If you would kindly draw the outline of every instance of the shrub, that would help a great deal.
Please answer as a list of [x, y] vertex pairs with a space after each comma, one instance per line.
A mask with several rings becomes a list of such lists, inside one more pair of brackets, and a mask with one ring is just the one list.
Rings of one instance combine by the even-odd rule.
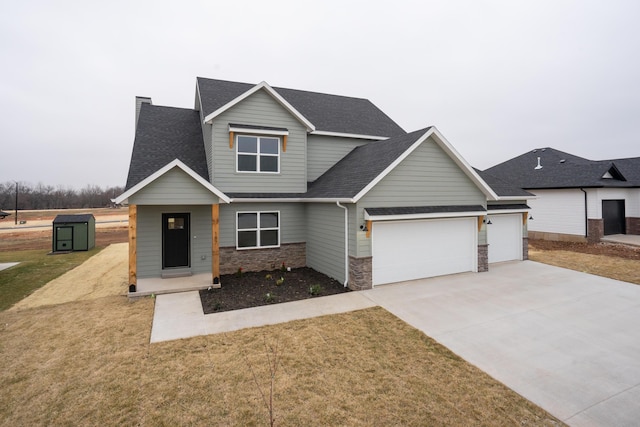
[[315, 296], [319, 295], [322, 293], [322, 289], [321, 285], [317, 284], [313, 285], [312, 285], [309, 290], [310, 295]]

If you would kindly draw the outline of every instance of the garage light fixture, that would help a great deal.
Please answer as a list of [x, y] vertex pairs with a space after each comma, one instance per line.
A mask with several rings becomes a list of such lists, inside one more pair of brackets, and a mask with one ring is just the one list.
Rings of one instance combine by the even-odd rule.
[[483, 222], [488, 225], [491, 225], [492, 223], [490, 219], [488, 220], [484, 219]]
[[534, 219], [532, 215], [530, 215], [528, 219], [531, 220], [533, 220]]

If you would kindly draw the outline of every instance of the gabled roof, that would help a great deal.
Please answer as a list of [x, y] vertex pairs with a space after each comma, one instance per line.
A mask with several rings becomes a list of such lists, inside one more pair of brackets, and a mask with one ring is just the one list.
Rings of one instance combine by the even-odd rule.
[[[533, 150], [485, 170], [484, 173], [494, 176], [512, 185], [526, 189], [600, 187], [635, 187], [640, 186], [640, 157], [623, 159], [594, 161], [573, 155], [551, 148], [543, 148]], [[611, 178], [604, 177], [609, 171]]]
[[474, 168], [474, 169], [481, 177], [494, 191], [501, 199], [522, 199], [533, 198], [536, 196], [526, 191], [521, 188], [514, 186], [509, 183], [486, 172], [480, 171]]
[[431, 135], [436, 142], [454, 161], [460, 168], [478, 187], [491, 201], [499, 198], [493, 191], [452, 147], [434, 126], [410, 133], [384, 141], [373, 142], [357, 147], [315, 181], [308, 190], [306, 197], [311, 198], [327, 198], [350, 199], [357, 201], [379, 182]]
[[262, 89], [266, 90], [273, 96], [281, 97], [285, 104], [281, 103], [301, 121], [307, 124], [308, 129], [314, 134], [333, 133], [362, 136], [391, 137], [405, 134], [404, 130], [367, 99], [356, 98], [312, 92], [291, 89], [272, 87], [264, 82], [257, 85], [197, 77], [197, 83], [203, 115], [205, 119], [218, 114], [258, 90]]
[[127, 182], [125, 187], [125, 191], [131, 188], [175, 159], [178, 159], [189, 168], [208, 181], [209, 179], [199, 114], [196, 110], [157, 106], [146, 104], [142, 104], [138, 121]]
[[130, 188], [112, 201], [118, 204], [125, 203], [128, 199], [130, 197], [146, 187], [153, 182], [164, 175], [172, 169], [177, 168], [183, 171], [197, 182], [203, 187], [219, 198], [224, 203], [229, 203], [230, 201], [229, 197], [215, 187], [207, 180], [190, 168], [184, 163], [178, 159], [174, 159], [174, 160], [165, 165]]

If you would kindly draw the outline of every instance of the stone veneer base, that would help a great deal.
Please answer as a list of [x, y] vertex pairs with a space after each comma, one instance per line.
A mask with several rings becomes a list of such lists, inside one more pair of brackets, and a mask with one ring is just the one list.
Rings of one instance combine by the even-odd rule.
[[224, 247], [220, 248], [220, 274], [232, 274], [237, 272], [240, 267], [244, 271], [256, 271], [271, 270], [279, 268], [284, 263], [286, 267], [297, 268], [306, 266], [306, 243], [286, 243], [277, 248], [270, 248], [238, 250], [234, 247]]
[[522, 258], [523, 260], [527, 260], [529, 259], [528, 254], [528, 237], [523, 237], [522, 254]]
[[478, 263], [477, 268], [478, 268], [477, 272], [486, 272], [489, 270], [488, 257], [488, 244], [479, 244], [478, 247]]
[[640, 235], [640, 218], [636, 217], [627, 217], [626, 220], [626, 232], [627, 234], [636, 235]]
[[357, 258], [349, 255], [349, 276], [348, 287], [353, 290], [359, 290], [372, 289], [372, 257], [365, 257]]

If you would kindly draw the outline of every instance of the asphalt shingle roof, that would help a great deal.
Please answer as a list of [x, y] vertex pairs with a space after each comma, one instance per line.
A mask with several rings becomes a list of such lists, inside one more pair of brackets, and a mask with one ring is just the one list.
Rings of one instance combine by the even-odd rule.
[[95, 217], [91, 214], [84, 214], [66, 215], [62, 214], [64, 215], [59, 215], [54, 219], [53, 224], [62, 223], [83, 223], [89, 221]]
[[372, 142], [358, 147], [353, 150], [316, 180], [307, 191], [306, 197], [313, 198], [351, 198], [355, 196], [389, 166], [403, 153], [422, 136], [426, 133], [429, 128], [425, 128], [408, 134], [389, 139], [390, 140]]
[[[512, 185], [526, 189], [597, 187], [640, 187], [640, 157], [621, 159], [593, 161], [550, 148], [533, 150], [485, 170], [484, 173], [498, 178]], [[613, 167], [621, 173], [625, 180], [601, 178]], [[539, 157], [541, 167], [537, 169]]]
[[205, 179], [209, 180], [208, 170], [204, 148], [199, 112], [194, 110], [150, 105], [145, 103], [141, 107], [125, 191], [134, 186], [172, 161], [178, 159]]
[[471, 212], [484, 212], [487, 210], [481, 205], [444, 205], [442, 206], [425, 206], [403, 207], [368, 208], [365, 209], [369, 215], [378, 216], [401, 215], [430, 214], [428, 213], [448, 213]]
[[534, 195], [524, 190], [490, 174], [476, 169], [475, 170], [480, 176], [492, 189], [498, 196], [503, 197], [534, 197]]
[[[273, 89], [315, 126], [317, 131], [322, 131], [388, 137], [403, 135], [405, 131], [383, 112], [367, 99], [349, 97], [275, 87]], [[198, 77], [197, 81], [203, 112], [205, 117], [249, 90], [256, 85], [246, 83], [232, 82]]]

